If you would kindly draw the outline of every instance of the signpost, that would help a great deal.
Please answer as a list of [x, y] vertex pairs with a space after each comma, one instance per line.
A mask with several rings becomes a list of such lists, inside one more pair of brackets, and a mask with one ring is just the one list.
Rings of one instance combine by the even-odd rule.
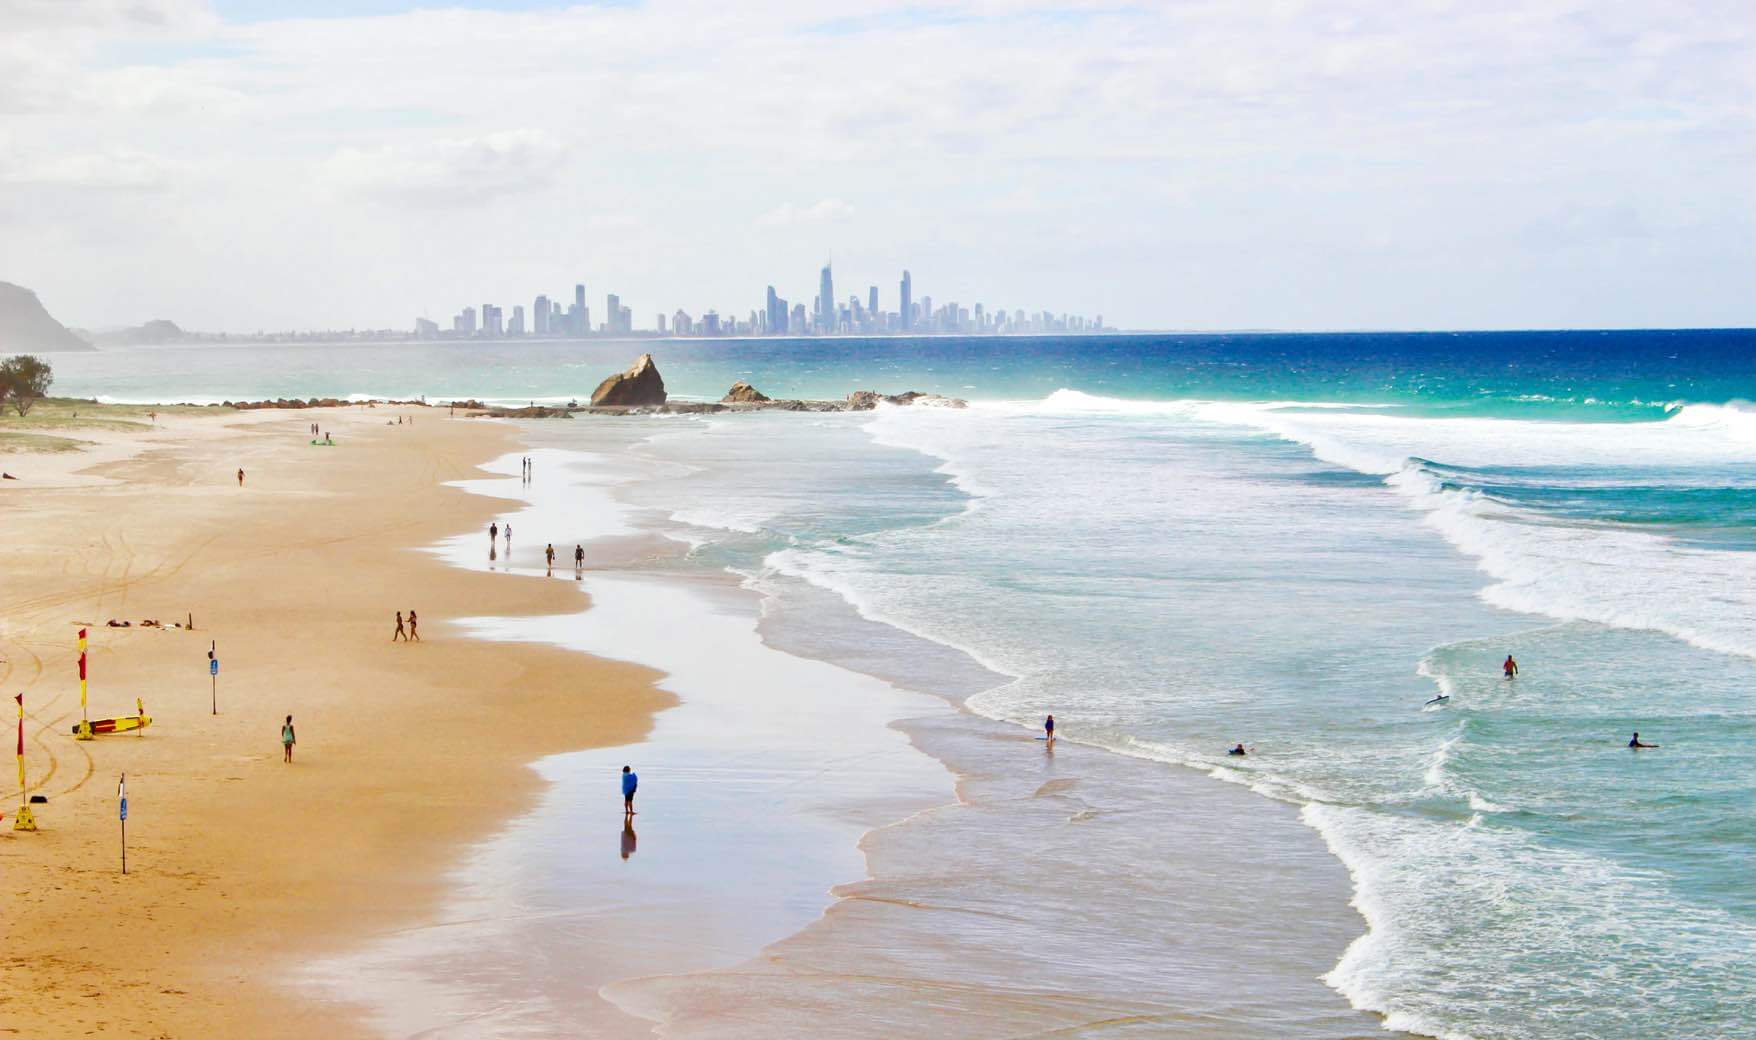
[[128, 814], [128, 804], [125, 786], [125, 773], [120, 775], [118, 791], [119, 803], [119, 815], [121, 830], [121, 872], [126, 876], [126, 822]]
[[210, 695], [212, 702], [212, 714], [217, 716], [217, 676], [219, 665], [216, 654], [217, 643], [210, 643], [210, 650], [208, 655], [210, 676]]

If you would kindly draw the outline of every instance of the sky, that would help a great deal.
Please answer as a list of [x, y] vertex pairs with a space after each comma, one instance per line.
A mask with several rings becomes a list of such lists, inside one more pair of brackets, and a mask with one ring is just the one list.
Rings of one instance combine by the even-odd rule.
[[586, 284], [595, 322], [616, 291], [642, 328], [677, 308], [745, 315], [769, 286], [809, 309], [820, 265], [833, 258], [839, 298], [878, 285], [882, 307], [894, 309], [901, 270], [934, 301], [1096, 315], [1123, 329], [1303, 329], [1756, 326], [1756, 3], [1574, 0], [1167, 0], [1156, 2], [656, 0], [571, 6], [525, 0], [440, 4], [401, 0], [0, 0], [0, 279], [32, 287], [63, 323], [95, 330], [165, 317], [196, 330], [396, 327], [492, 301], [506, 308]]

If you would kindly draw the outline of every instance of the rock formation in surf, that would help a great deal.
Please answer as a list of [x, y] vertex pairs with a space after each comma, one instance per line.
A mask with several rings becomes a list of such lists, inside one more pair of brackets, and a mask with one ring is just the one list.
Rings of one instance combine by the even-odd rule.
[[608, 377], [596, 388], [591, 397], [591, 406], [634, 407], [663, 405], [668, 399], [662, 378], [650, 354], [643, 354], [624, 372]]
[[722, 399], [721, 404], [741, 404], [770, 402], [770, 398], [759, 391], [746, 381], [741, 380], [734, 383]]

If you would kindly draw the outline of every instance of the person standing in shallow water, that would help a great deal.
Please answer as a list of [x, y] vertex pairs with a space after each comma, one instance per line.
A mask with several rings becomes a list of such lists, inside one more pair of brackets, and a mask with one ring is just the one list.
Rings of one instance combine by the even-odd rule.
[[499, 529], [497, 522], [491, 522], [490, 527], [490, 539], [491, 545], [498, 540]]
[[281, 737], [283, 745], [284, 762], [289, 763], [293, 762], [293, 749], [296, 743], [296, 734], [294, 728], [292, 715], [287, 715], [283, 727]]
[[1053, 715], [1051, 714], [1046, 717], [1044, 725], [1045, 735], [1045, 739], [1048, 745], [1052, 746], [1055, 740], [1055, 721]]
[[1503, 674], [1506, 679], [1512, 679], [1516, 677], [1518, 672], [1518, 665], [1512, 655], [1508, 654], [1503, 664]]
[[632, 771], [630, 766], [625, 765], [622, 770], [621, 787], [625, 804], [625, 819], [637, 814], [632, 805], [638, 785], [638, 776]]

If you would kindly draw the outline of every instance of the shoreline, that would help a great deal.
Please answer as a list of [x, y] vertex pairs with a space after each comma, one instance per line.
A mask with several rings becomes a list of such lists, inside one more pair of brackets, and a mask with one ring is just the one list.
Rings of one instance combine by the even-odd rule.
[[[920, 691], [940, 703], [949, 701], [955, 711], [953, 720], [935, 725], [922, 717], [894, 718], [888, 727], [906, 735], [909, 745], [934, 767], [950, 770], [955, 794], [951, 800], [932, 804], [920, 804], [900, 818], [864, 816], [864, 824], [840, 852], [856, 856], [860, 865], [857, 875], [843, 871], [821, 889], [813, 915], [793, 922], [798, 927], [778, 935], [744, 940], [745, 961], [722, 954], [719, 963], [682, 964], [683, 971], [663, 971], [644, 977], [607, 977], [603, 1009], [609, 1015], [597, 1023], [606, 1029], [627, 1030], [628, 1035], [643, 1035], [653, 1021], [661, 1021], [665, 1035], [692, 1036], [697, 1028], [724, 1026], [728, 1015], [750, 1027], [763, 1029], [816, 1028], [821, 1024], [814, 1021], [802, 1025], [800, 1020], [756, 1021], [749, 1011], [735, 1011], [740, 1001], [723, 989], [728, 978], [740, 979], [739, 986], [776, 987], [762, 1009], [772, 1013], [812, 999], [830, 1005], [822, 988], [824, 974], [846, 974], [849, 968], [844, 959], [851, 954], [872, 954], [872, 936], [879, 936], [893, 951], [904, 948], [925, 949], [914, 925], [885, 920], [886, 907], [913, 905], [918, 908], [903, 917], [919, 916], [918, 897], [887, 891], [896, 881], [884, 872], [894, 873], [894, 847], [898, 841], [913, 841], [909, 827], [940, 826], [939, 820], [982, 811], [983, 799], [967, 797], [971, 790], [995, 779], [984, 775], [968, 761], [953, 762], [957, 755], [947, 749], [946, 734], [952, 732], [962, 755], [998, 741], [1008, 745], [1022, 738], [1000, 732], [1012, 729], [1008, 724], [978, 714], [961, 705], [961, 699], [939, 691]], [[645, 726], [628, 730], [623, 741], [607, 735], [601, 719], [593, 719], [590, 728], [597, 741], [588, 740], [584, 731], [565, 737], [551, 735], [549, 743], [571, 742], [551, 750], [511, 750], [504, 771], [518, 776], [499, 800], [509, 811], [497, 814], [478, 809], [477, 817], [493, 816], [498, 822], [488, 825], [483, 837], [470, 839], [467, 828], [459, 824], [442, 836], [429, 834], [424, 845], [409, 833], [397, 833], [399, 864], [406, 860], [410, 845], [419, 846], [421, 881], [399, 899], [375, 899], [370, 912], [357, 905], [349, 907], [357, 913], [346, 928], [307, 929], [283, 928], [277, 937], [293, 941], [302, 952], [297, 961], [308, 964], [313, 957], [326, 958], [337, 964], [361, 964], [359, 951], [377, 941], [371, 937], [398, 936], [413, 940], [415, 948], [422, 949], [421, 937], [444, 939], [447, 926], [443, 908], [456, 898], [459, 873], [481, 850], [503, 845], [507, 836], [541, 813], [545, 805], [562, 796], [567, 777], [552, 773], [547, 762], [590, 756], [582, 749], [615, 747], [626, 743], [643, 744], [648, 738], [650, 727], [663, 717], [651, 713], [684, 703], [664, 693], [669, 675], [647, 664], [632, 665], [594, 656], [575, 645], [565, 649], [534, 646], [529, 640], [501, 632], [484, 634], [481, 622], [469, 618], [523, 619], [516, 623], [536, 627], [578, 619], [595, 607], [589, 598], [582, 603], [572, 589], [564, 597], [543, 594], [525, 595], [534, 589], [534, 576], [528, 573], [498, 574], [494, 577], [518, 577], [519, 582], [503, 583], [505, 595], [483, 596], [489, 586], [464, 577], [471, 568], [456, 566], [455, 561], [433, 558], [435, 551], [443, 556], [450, 545], [454, 554], [481, 537], [456, 533], [467, 528], [462, 519], [468, 515], [479, 521], [489, 516], [503, 517], [518, 505], [515, 500], [494, 495], [493, 484], [507, 477], [492, 470], [493, 461], [510, 457], [503, 452], [531, 432], [514, 428], [487, 437], [498, 453], [485, 460], [479, 457], [431, 491], [438, 498], [453, 497], [474, 508], [453, 508], [458, 502], [444, 504], [447, 520], [423, 526], [438, 533], [434, 537], [405, 544], [395, 555], [421, 559], [422, 566], [436, 569], [462, 583], [481, 586], [468, 596], [471, 606], [489, 602], [522, 604], [521, 609], [491, 614], [473, 610], [467, 618], [446, 612], [457, 619], [444, 624], [445, 635], [464, 634], [463, 644], [476, 643], [478, 653], [492, 654], [497, 661], [507, 654], [520, 658], [551, 653], [562, 659], [557, 666], [567, 672], [570, 659], [578, 670], [601, 674], [603, 669], [626, 669], [635, 684], [647, 684], [649, 697]], [[383, 1033], [403, 1035], [382, 1016], [382, 1008], [375, 1013], [359, 993], [344, 995], [332, 986], [323, 986], [330, 996], [311, 1006], [308, 984], [312, 976], [306, 969], [293, 973], [293, 987], [280, 983], [251, 986], [265, 992], [252, 998], [253, 1011], [240, 1018], [236, 1007], [207, 1006], [196, 1020], [207, 1026], [219, 1022], [218, 1028], [246, 1028], [268, 1035], [278, 1035], [269, 1021], [280, 1027], [295, 1021], [300, 1033], [320, 1025], [343, 1035]], [[1074, 1027], [1088, 1015], [1113, 1011], [1116, 1005], [1130, 1003], [1122, 995], [1096, 996], [1088, 1003], [1069, 1005], [1064, 999], [1047, 995], [1021, 1002], [1019, 995], [1002, 989], [984, 992], [980, 987], [960, 986], [963, 1004], [959, 1009], [960, 1018], [953, 1024], [939, 1018], [919, 1021], [911, 1027], [965, 1030], [957, 1035], [978, 1036], [1003, 1023], [1009, 1028], [1040, 1027], [1051, 1022], [1062, 1028]], [[837, 664], [832, 657], [803, 655], [784, 647], [785, 639], [776, 641], [770, 633], [757, 632], [756, 640], [768, 651], [809, 665], [816, 661], [822, 666], [872, 678], [876, 684], [905, 688], [911, 685], [849, 664]], [[883, 1003], [920, 1001], [924, 1007], [941, 1003], [946, 999], [945, 993], [910, 988], [915, 985], [899, 975], [885, 995], [867, 994], [872, 1000]], [[614, 526], [596, 533], [627, 552], [650, 548], [654, 532]], [[384, 430], [381, 415], [366, 415], [364, 409], [351, 410], [366, 419], [341, 426], [346, 443], [353, 444], [367, 434]], [[1066, 803], [1075, 780], [1050, 779], [1045, 785], [1051, 809]], [[1184, 1024], [1198, 1031], [1225, 1027], [1235, 1031], [1242, 1023], [1233, 1017], [1205, 1018], [1196, 1015]], [[306, 416], [289, 414], [236, 424], [256, 434], [261, 426], [285, 426]], [[1141, 1006], [1133, 1010], [1145, 1018], [1170, 1026], [1169, 1010], [1160, 1006]], [[190, 1021], [186, 1008], [162, 1010], [163, 1021], [180, 1024]], [[737, 589], [727, 593], [750, 604], [761, 602], [761, 594], [751, 589]], [[796, 967], [775, 976], [771, 968], [782, 961], [813, 965], [801, 975]], [[44, 820], [63, 816], [68, 802], [60, 798], [53, 800]], [[345, 884], [378, 890], [385, 886], [356, 880], [362, 872], [357, 863], [349, 863], [356, 879]], [[441, 633], [432, 623], [439, 613], [423, 606], [429, 624], [425, 631], [430, 639]], [[1072, 754], [1106, 757], [1103, 748], [1074, 748]], [[328, 899], [318, 899], [313, 889], [298, 894], [314, 905], [329, 905]], [[1002, 863], [988, 862], [978, 871], [1000, 875], [1005, 871]], [[682, 709], [685, 715], [692, 716], [704, 709], [702, 704], [692, 699]], [[141, 807], [141, 780], [131, 778], [131, 795]], [[161, 996], [186, 997], [191, 994], [174, 984]], [[708, 903], [708, 909], [717, 909], [738, 898], [730, 895]], [[469, 425], [467, 437], [479, 441], [484, 424]], [[423, 416], [419, 429], [430, 429], [441, 416]], [[1210, 777], [1195, 777], [1190, 773], [1191, 790], [1198, 790]], [[624, 922], [623, 936], [639, 936], [633, 922]], [[702, 840], [702, 829], [698, 824], [688, 836], [693, 843]], [[843, 1006], [838, 1013], [860, 1015], [860, 1006]], [[547, 699], [548, 704], [573, 695], [563, 691]], [[171, 716], [151, 708], [162, 726]], [[835, 850], [819, 846], [811, 854], [820, 857]], [[988, 950], [965, 950], [964, 957], [978, 957]], [[890, 868], [880, 866], [875, 858], [892, 857]], [[658, 583], [676, 585], [676, 579], [660, 575]], [[1209, 793], [1206, 800], [1223, 803], [1226, 797]], [[808, 989], [789, 993], [789, 988], [803, 981]], [[155, 974], [162, 975], [163, 960], [153, 963]], [[258, 955], [244, 950], [238, 955], [246, 960]], [[202, 942], [200, 952], [212, 951], [212, 943]], [[648, 745], [641, 755], [656, 754], [658, 750]], [[457, 1014], [466, 1021], [472, 1011], [467, 1008]], [[1029, 802], [1035, 805], [1044, 796], [1041, 790]], [[669, 948], [679, 950], [683, 943], [674, 939]], [[388, 436], [412, 432], [400, 427]], [[518, 549], [528, 551], [530, 546], [521, 539]], [[530, 525], [521, 521], [519, 530], [528, 532]], [[662, 957], [653, 966], [663, 968], [667, 964]], [[902, 1020], [893, 1016], [891, 1023], [901, 1028]], [[406, 497], [398, 495], [394, 501], [406, 504]], [[100, 639], [94, 638], [94, 661]], [[131, 880], [139, 869], [131, 863]], [[157, 737], [163, 730], [154, 729], [148, 735]], [[1106, 769], [1126, 768], [1111, 762]], [[1164, 763], [1154, 763], [1149, 768], [1166, 768]], [[135, 819], [139, 821], [142, 808], [135, 808]], [[124, 460], [122, 466], [144, 461]], [[8, 845], [0, 841], [0, 850], [10, 850]], [[937, 742], [937, 751], [924, 746]], [[175, 964], [176, 951], [167, 951]], [[228, 681], [234, 673], [230, 667], [226, 673]], [[550, 641], [567, 645], [565, 638]], [[600, 617], [600, 621], [613, 622], [614, 618]], [[1349, 913], [1344, 897], [1341, 909]], [[638, 1020], [629, 1016], [635, 1012], [642, 1017]], [[28, 1013], [34, 1010], [28, 1004], [23, 1009]], [[1259, 797], [1253, 793], [1247, 796], [1253, 801]], [[1172, 1015], [1180, 1023], [1185, 1016]], [[136, 480], [148, 474], [133, 474]], [[165, 634], [181, 638], [183, 633]], [[198, 624], [206, 621], [198, 614]], [[232, 659], [222, 650], [222, 658]], [[966, 840], [962, 844], [980, 845]], [[229, 979], [233, 984], [243, 980]], [[870, 987], [870, 978], [863, 985]]]
[[[889, 904], [921, 906], [917, 898], [907, 895], [877, 897], [875, 892], [895, 883], [872, 858], [891, 855], [886, 849], [892, 831], [931, 819], [935, 814], [977, 813], [993, 810], [993, 803], [966, 796], [972, 787], [980, 787], [985, 779], [975, 775], [968, 761], [960, 762], [941, 745], [935, 749], [933, 738], [924, 739], [919, 728], [926, 718], [897, 718], [890, 727], [904, 733], [923, 758], [951, 772], [956, 796], [883, 821], [874, 821], [853, 842], [860, 851], [861, 870], [843, 874], [833, 888], [833, 897], [820, 900], [821, 912], [794, 932], [748, 951], [750, 959], [737, 966], [726, 965], [704, 971], [679, 964], [657, 974], [614, 981], [601, 993], [613, 1003], [660, 1023], [663, 1036], [690, 1036], [699, 1028], [710, 1034], [733, 1023], [769, 1033], [826, 1028], [823, 1020], [812, 1018], [766, 1021], [722, 988], [726, 978], [736, 979], [740, 990], [759, 976], [766, 978], [772, 964], [810, 962], [815, 966], [802, 970], [796, 966], [782, 972], [782, 987], [802, 979], [819, 979], [800, 992], [775, 992], [764, 1008], [795, 1008], [814, 1003], [826, 1006], [834, 1002], [822, 984], [821, 972], [847, 971], [834, 963], [849, 951], [870, 950], [870, 934], [879, 933], [904, 944], [921, 943], [921, 934], [899, 936], [893, 924], [873, 921], [870, 907]], [[1314, 888], [1284, 884], [1284, 879], [1253, 894], [1253, 900], [1284, 900], [1288, 914], [1309, 913], [1303, 900], [1323, 897], [1324, 888], [1340, 886], [1322, 916], [1322, 927], [1329, 930], [1333, 946], [1325, 960], [1312, 964], [1306, 977], [1312, 987], [1298, 1000], [1332, 1005], [1334, 1009], [1322, 1018], [1327, 1035], [1353, 1035], [1350, 1030], [1383, 1028], [1380, 1016], [1351, 1009], [1342, 995], [1315, 982], [1338, 963], [1350, 941], [1362, 934], [1365, 923], [1351, 907], [1351, 885], [1340, 860], [1333, 857], [1318, 835], [1297, 821], [1297, 808], [1214, 780], [1195, 769], [1108, 753], [1100, 747], [1074, 748], [1074, 755], [1096, 756], [1099, 764], [1088, 769], [1098, 775], [1114, 776], [1118, 769], [1150, 777], [1164, 770], [1176, 774], [1176, 788], [1193, 792], [1200, 801], [1250, 813], [1251, 821], [1264, 821], [1286, 849], [1296, 849], [1316, 863]], [[928, 730], [954, 730], [965, 743], [987, 747], [997, 741], [1015, 748], [1021, 739], [1008, 724], [969, 711], [943, 689], [930, 691], [820, 653], [803, 655], [768, 631], [768, 608], [764, 603], [758, 638], [769, 650], [803, 662], [820, 662], [852, 675], [867, 676], [887, 686], [919, 690], [935, 702], [950, 706], [955, 717]], [[990, 991], [994, 1015], [977, 1005], [965, 1006], [961, 1035], [980, 1036], [1003, 1023], [1009, 1028], [1076, 1025], [1077, 1017], [1068, 1019], [1064, 999], [1044, 997], [1044, 1004], [1022, 1007], [1015, 996]], [[491, 621], [482, 622], [490, 636], [508, 637], [516, 629], [541, 632], [551, 633], [551, 639], [602, 654], [603, 648], [579, 645], [577, 636], [560, 634], [565, 618], [529, 620], [511, 629]], [[1186, 1025], [1198, 1031], [1226, 1027], [1241, 1035], [1273, 1035], [1272, 1030], [1254, 1034], [1247, 1019], [1223, 1016], [1191, 1019]], [[541, 838], [530, 837], [485, 843], [488, 850], [475, 858], [506, 860], [519, 848], [541, 850]], [[688, 584], [679, 574], [667, 573], [636, 577], [614, 577], [614, 568], [604, 580], [615, 583], [635, 580], [673, 586]], [[421, 957], [404, 948], [397, 969], [405, 979], [422, 974]], [[684, 689], [679, 707], [665, 718], [685, 719], [705, 709]], [[753, 608], [765, 598], [745, 583], [734, 594]], [[1129, 1003], [1118, 996], [1098, 994], [1085, 1006], [1095, 1007]], [[629, 657], [673, 675], [672, 669], [659, 660], [630, 652]], [[1066, 797], [1065, 786], [1076, 780], [1049, 780], [1055, 801]], [[471, 883], [472, 867], [464, 866], [452, 879], [466, 889]], [[577, 877], [595, 887], [593, 868], [581, 865]], [[444, 977], [443, 970], [431, 972], [424, 982], [431, 987]], [[940, 998], [918, 991], [923, 1007], [938, 1003]], [[661, 754], [661, 750], [649, 744], [629, 755]], [[1005, 871], [999, 863], [988, 863], [984, 870], [999, 875]], [[614, 945], [617, 936], [629, 934], [610, 927], [607, 939]], [[548, 797], [563, 800], [567, 792], [555, 788]], [[1145, 1011], [1156, 1018], [1166, 1013], [1163, 1007]], [[898, 1012], [892, 1011], [885, 1020], [896, 1026]], [[748, 704], [751, 711], [760, 711], [761, 698]], [[478, 491], [490, 493], [489, 482], [479, 482]], [[843, 1008], [843, 1014], [859, 1015], [859, 1008]], [[848, 934], [849, 920], [856, 922], [852, 940]], [[590, 464], [595, 470], [605, 459], [595, 457]], [[945, 1021], [933, 1020], [932, 1028], [946, 1028]], [[532, 522], [520, 520], [520, 530], [529, 530]], [[553, 464], [545, 461], [544, 472], [553, 471]], [[1227, 897], [1224, 905], [1237, 905], [1237, 900]], [[965, 997], [976, 990], [964, 986]], [[427, 957], [429, 970], [438, 967]], [[594, 920], [602, 934], [603, 922]], [[762, 985], [776, 984], [771, 977]]]

